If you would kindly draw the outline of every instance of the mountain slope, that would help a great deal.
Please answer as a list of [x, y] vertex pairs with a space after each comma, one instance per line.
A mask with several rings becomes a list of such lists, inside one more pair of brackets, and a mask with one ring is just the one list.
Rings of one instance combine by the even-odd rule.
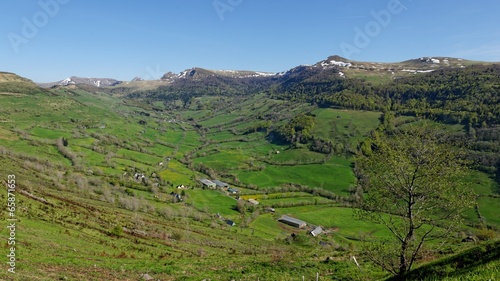
[[292, 82], [286, 80], [293, 78], [296, 82], [299, 77], [307, 79], [311, 76], [320, 76], [311, 80], [321, 81], [337, 78], [358, 78], [377, 85], [390, 82], [395, 79], [412, 75], [429, 73], [438, 69], [453, 68], [463, 68], [473, 65], [486, 65], [490, 63], [470, 61], [457, 58], [439, 57], [423, 57], [395, 63], [364, 62], [350, 60], [334, 55], [312, 65], [303, 65], [278, 73], [273, 73], [254, 71], [228, 70], [210, 70], [198, 67], [187, 69], [177, 74], [170, 72], [165, 73], [161, 79], [152, 81], [160, 81], [164, 83], [146, 83], [137, 77], [124, 85], [119, 80], [107, 78], [92, 78], [70, 77], [60, 81], [48, 83], [40, 83], [39, 86], [47, 88], [57, 85], [86, 85], [98, 87], [111, 88], [113, 93], [124, 94], [146, 90], [151, 90], [157, 87], [174, 84], [170, 87], [165, 88], [159, 91], [172, 93], [179, 92], [178, 88], [187, 86], [190, 92], [207, 92], [208, 88], [202, 91], [203, 84], [209, 85], [210, 90], [213, 85], [221, 88], [224, 93], [237, 92], [252, 93], [276, 84]]
[[0, 72], [0, 94], [26, 94], [30, 95], [45, 91], [37, 86], [37, 85], [30, 80], [26, 78], [21, 77], [15, 74], [6, 72]]
[[118, 80], [109, 78], [87, 78], [72, 76], [70, 77], [60, 81], [47, 83], [39, 83], [37, 84], [41, 87], [48, 88], [55, 86], [80, 85], [78, 84], [81, 84], [88, 85], [98, 87], [115, 86], [120, 84], [123, 82]]

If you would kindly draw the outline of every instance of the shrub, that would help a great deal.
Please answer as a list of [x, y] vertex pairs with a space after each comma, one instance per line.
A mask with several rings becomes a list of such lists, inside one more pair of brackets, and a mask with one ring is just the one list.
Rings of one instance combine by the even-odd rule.
[[183, 234], [181, 232], [177, 231], [176, 230], [173, 234], [172, 232], [171, 238], [175, 240], [179, 241], [183, 238]]
[[487, 241], [492, 240], [497, 236], [497, 234], [494, 230], [485, 228], [484, 228], [477, 231], [476, 235], [479, 240]]
[[122, 237], [124, 232], [122, 227], [120, 225], [116, 225], [111, 231], [110, 234], [113, 236], [118, 237]]

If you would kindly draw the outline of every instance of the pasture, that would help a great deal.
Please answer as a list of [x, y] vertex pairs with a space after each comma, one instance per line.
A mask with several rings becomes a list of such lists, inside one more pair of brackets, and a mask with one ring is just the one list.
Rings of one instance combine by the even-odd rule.
[[[370, 269], [361, 274], [349, 259], [352, 254], [358, 255], [357, 241], [381, 238], [390, 234], [384, 227], [356, 219], [347, 204], [357, 183], [353, 170], [353, 159], [348, 150], [355, 150], [357, 143], [379, 124], [380, 112], [352, 111], [333, 109], [317, 109], [312, 105], [267, 99], [265, 94], [235, 99], [224, 97], [199, 97], [184, 109], [157, 111], [150, 107], [162, 107], [162, 102], [148, 103], [123, 99], [110, 95], [63, 87], [52, 90], [53, 95], [42, 94], [14, 96], [0, 94], [0, 156], [1, 178], [14, 171], [19, 179], [19, 189], [27, 193], [19, 193], [19, 236], [20, 276], [33, 279], [37, 276], [48, 276], [42, 280], [121, 279], [139, 279], [142, 273], [148, 272], [155, 277], [167, 280], [180, 272], [185, 280], [248, 278], [252, 277], [278, 280], [287, 274], [288, 281], [304, 275], [311, 278], [318, 270], [324, 278], [332, 278], [333, 272], [371, 276], [384, 276], [380, 271]], [[347, 151], [324, 154], [311, 151], [307, 145], [295, 146], [272, 143], [268, 138], [268, 128], [257, 131], [247, 130], [267, 118], [274, 124], [282, 124], [300, 113], [313, 114], [316, 125], [312, 132], [315, 137], [346, 147]], [[482, 172], [470, 174], [471, 186], [478, 196], [478, 211], [488, 227], [500, 226], [497, 213], [499, 207], [498, 186]], [[289, 215], [315, 225], [321, 225], [330, 232], [318, 238], [310, 237], [308, 229], [300, 230], [277, 221], [281, 215]], [[198, 179], [212, 176], [228, 182], [242, 193], [229, 196], [225, 191], [202, 189]], [[252, 198], [261, 202], [257, 207], [248, 206], [245, 212], [238, 212], [238, 194], [243, 201]], [[231, 227], [216, 217], [217, 213], [236, 222], [237, 226]], [[184, 194], [182, 202], [173, 203], [171, 191]], [[472, 209], [468, 223], [478, 223], [477, 214]], [[55, 144], [61, 137], [68, 140], [67, 146], [61, 148]], [[147, 179], [143, 181], [133, 178], [135, 173], [144, 174]], [[322, 190], [338, 195], [340, 199], [320, 194]], [[335, 256], [338, 261], [326, 263], [325, 258]], [[176, 190], [176, 185], [187, 185], [190, 189]], [[275, 207], [275, 213], [267, 212], [266, 205]], [[331, 246], [319, 246], [319, 241], [327, 241]], [[299, 234], [298, 238], [291, 239], [291, 233]]]

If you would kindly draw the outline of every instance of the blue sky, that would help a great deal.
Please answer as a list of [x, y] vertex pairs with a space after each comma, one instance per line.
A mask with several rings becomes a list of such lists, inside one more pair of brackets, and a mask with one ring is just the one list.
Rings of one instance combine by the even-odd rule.
[[385, 62], [394, 62], [424, 56], [446, 56], [485, 61], [500, 61], [500, 0], [475, 1], [455, 0], [315, 0], [309, 1], [283, 0], [151, 0], [137, 1], [55, 0], [3, 0], [0, 12], [0, 71], [13, 72], [38, 82], [58, 81], [73, 75], [87, 77], [105, 77], [128, 80], [138, 76], [148, 79], [157, 79], [166, 71], [178, 72], [196, 66], [211, 69], [230, 69], [278, 72], [303, 64], [312, 64], [334, 54], [355, 60]]

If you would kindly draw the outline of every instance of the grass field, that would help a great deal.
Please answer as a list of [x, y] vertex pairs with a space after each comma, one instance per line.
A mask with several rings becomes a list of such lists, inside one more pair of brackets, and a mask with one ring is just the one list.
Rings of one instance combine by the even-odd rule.
[[153, 166], [158, 165], [158, 163], [162, 161], [162, 158], [161, 158], [157, 156], [147, 154], [135, 151], [133, 151], [125, 149], [120, 149], [117, 151], [117, 155], [121, 156], [127, 159], [131, 159], [135, 161], [140, 163], [144, 163]]
[[379, 120], [381, 113], [377, 112], [348, 110], [328, 109], [318, 109], [312, 112], [312, 113], [316, 115], [316, 125], [313, 133], [321, 138], [335, 141], [352, 143], [354, 145], [366, 135], [370, 131], [376, 128], [380, 122]]
[[323, 204], [334, 203], [334, 201], [328, 199], [323, 197], [317, 196], [307, 196], [303, 197], [284, 198], [280, 199], [266, 199], [258, 201], [264, 206], [276, 206], [282, 204], [308, 204], [306, 205], [314, 204], [312, 205], [319, 204]]
[[279, 151], [279, 154], [275, 153], [271, 154], [272, 155], [271, 160], [274, 161], [284, 163], [318, 162], [323, 160], [325, 157], [325, 155], [320, 153], [314, 152], [307, 149], [285, 149], [284, 151], [276, 150], [274, 151]]
[[[350, 150], [355, 150], [357, 143], [379, 124], [380, 112], [318, 109], [311, 105], [269, 99], [265, 94], [234, 98], [212, 96], [195, 98], [188, 109], [178, 108], [174, 111], [157, 110], [165, 105], [161, 101], [143, 102], [101, 93], [94, 94], [72, 87], [62, 87], [51, 90], [53, 94], [15, 95], [0, 95], [0, 178], [3, 183], [9, 174], [15, 174], [18, 180], [17, 203], [18, 274], [13, 279], [3, 270], [0, 275], [1, 280], [140, 280], [143, 272], [161, 280], [300, 280], [302, 276], [311, 281], [319, 271], [321, 280], [339, 279], [371, 280], [371, 276], [384, 277], [383, 273], [363, 258], [357, 246], [359, 240], [368, 240], [391, 235], [382, 226], [353, 218], [353, 208], [345, 207], [356, 184]], [[269, 142], [266, 130], [256, 132], [246, 131], [263, 119], [273, 117], [272, 125], [285, 123], [299, 113], [315, 114], [315, 137], [348, 147], [347, 151], [328, 155], [310, 151], [307, 145], [297, 147]], [[500, 225], [497, 212], [500, 207], [495, 182], [480, 172], [473, 172], [468, 178], [478, 197], [478, 209], [487, 226], [496, 227]], [[243, 200], [253, 198], [260, 202], [258, 207], [248, 207], [245, 212], [238, 212], [236, 195], [229, 196], [223, 191], [202, 189], [198, 179], [212, 177], [226, 180], [241, 191]], [[331, 232], [316, 238], [308, 234], [309, 229], [300, 230], [277, 221], [281, 215], [289, 215], [305, 221], [311, 225], [320, 225]], [[361, 257], [365, 272], [360, 272], [350, 259], [353, 254]], [[467, 220], [470, 225], [479, 224], [478, 214], [472, 209]], [[182, 202], [173, 203], [171, 191], [185, 194]], [[236, 226], [231, 227], [216, 217], [217, 213], [236, 222]], [[62, 150], [55, 142], [63, 136], [69, 144]], [[481, 269], [478, 276], [496, 275], [498, 271]], [[287, 189], [290, 183], [317, 189]], [[343, 197], [339, 199], [319, 193], [322, 189]], [[268, 213], [264, 206], [278, 206], [275, 213]], [[145, 181], [133, 179], [135, 173], [146, 175]], [[182, 183], [190, 188], [180, 191], [174, 187]], [[5, 203], [8, 195], [5, 191], [0, 197]], [[6, 221], [8, 213], [3, 211], [0, 215]], [[463, 231], [479, 231], [469, 226]], [[1, 234], [6, 237], [8, 231], [4, 227]], [[325, 262], [326, 257], [332, 257], [334, 262]], [[331, 243], [320, 247], [319, 241]], [[462, 130], [455, 126], [449, 130]]]
[[300, 207], [297, 207], [278, 209], [277, 212], [295, 217], [313, 225], [318, 225], [323, 227], [336, 229], [335, 234], [350, 239], [362, 239], [372, 237], [384, 237], [390, 234], [388, 229], [381, 225], [355, 219], [353, 213], [353, 209], [349, 208], [320, 206], [304, 206]]
[[236, 150], [226, 150], [218, 153], [207, 156], [196, 158], [195, 163], [202, 163], [210, 167], [220, 171], [226, 171], [235, 169], [236, 170], [244, 169], [248, 167], [248, 162], [253, 161], [253, 158], [240, 151]]
[[479, 214], [486, 225], [492, 226], [500, 228], [500, 218], [498, 215], [498, 211], [500, 207], [500, 199], [498, 195], [498, 184], [484, 173], [476, 172], [472, 172], [464, 178], [465, 180], [474, 191], [477, 197], [477, 204], [479, 213], [471, 211], [467, 213], [468, 219], [477, 223], [481, 223], [478, 218]]
[[236, 217], [240, 214], [235, 210], [236, 204], [236, 200], [221, 193], [216, 192], [211, 190], [198, 190], [193, 192], [187, 191], [189, 197], [186, 201], [194, 205], [196, 208], [212, 214], [214, 215], [218, 213], [225, 216]]
[[500, 216], [498, 212], [500, 209], [500, 198], [496, 197], [480, 197], [478, 200], [479, 210], [482, 217], [485, 218], [486, 223], [492, 225], [499, 227], [500, 227]]
[[277, 238], [283, 238], [287, 236], [288, 232], [281, 228], [280, 222], [274, 217], [270, 214], [266, 214], [259, 216], [256, 220], [251, 223], [250, 227], [257, 230], [255, 235], [262, 238], [271, 240]]
[[290, 183], [303, 185], [311, 187], [316, 187], [331, 191], [339, 195], [349, 195], [349, 188], [353, 186], [355, 180], [353, 174], [349, 165], [342, 165], [332, 161], [332, 163], [303, 165], [281, 166], [265, 165], [265, 169], [261, 171], [241, 171], [237, 173], [239, 180], [245, 183], [250, 183], [260, 187], [273, 187]]
[[71, 137], [71, 134], [67, 132], [55, 130], [53, 129], [48, 129], [37, 127], [36, 127], [31, 130], [32, 135], [38, 137], [48, 139], [54, 139], [54, 140], [62, 137], [69, 138]]
[[284, 192], [280, 193], [270, 193], [262, 194], [264, 193], [258, 194], [251, 194], [239, 196], [243, 199], [247, 200], [251, 198], [259, 200], [278, 199], [285, 198], [306, 197], [311, 197], [315, 196], [309, 193], [301, 192]]

